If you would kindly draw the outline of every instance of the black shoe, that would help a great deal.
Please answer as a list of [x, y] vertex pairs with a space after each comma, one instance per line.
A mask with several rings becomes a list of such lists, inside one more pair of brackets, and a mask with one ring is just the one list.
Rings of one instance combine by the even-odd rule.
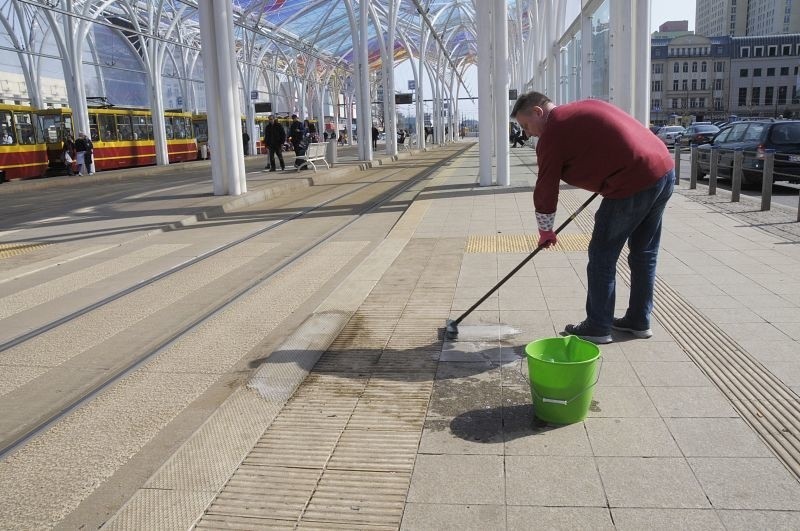
[[575, 325], [571, 324], [566, 325], [564, 332], [568, 335], [573, 335], [596, 344], [607, 344], [612, 342], [612, 338], [610, 334], [593, 328], [584, 321]]
[[627, 317], [615, 318], [612, 321], [611, 329], [629, 333], [640, 339], [646, 339], [652, 337], [653, 333], [651, 328], [647, 327], [635, 327], [631, 321]]
[[270, 172], [274, 172], [277, 170], [273, 168], [268, 171]]

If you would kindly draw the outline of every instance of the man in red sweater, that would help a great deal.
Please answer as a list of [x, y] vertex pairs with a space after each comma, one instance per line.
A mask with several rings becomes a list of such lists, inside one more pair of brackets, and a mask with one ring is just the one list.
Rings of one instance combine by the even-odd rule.
[[[556, 107], [543, 93], [531, 92], [519, 97], [511, 113], [528, 135], [540, 137], [536, 148], [539, 170], [534, 192], [534, 203], [540, 236], [539, 244], [548, 247], [556, 243], [557, 237], [553, 230], [557, 206], [560, 181], [600, 194], [603, 199], [595, 215], [595, 222], [588, 253], [586, 318], [582, 323], [565, 326], [565, 332], [596, 343], [611, 343], [611, 329], [630, 333], [639, 338], [651, 338], [650, 320], [663, 213], [674, 187], [674, 163], [665, 145], [643, 125], [617, 107], [599, 100], [583, 100]], [[628, 308], [623, 318], [614, 318], [616, 265], [625, 242], [630, 246], [628, 260], [631, 272], [631, 287]]]

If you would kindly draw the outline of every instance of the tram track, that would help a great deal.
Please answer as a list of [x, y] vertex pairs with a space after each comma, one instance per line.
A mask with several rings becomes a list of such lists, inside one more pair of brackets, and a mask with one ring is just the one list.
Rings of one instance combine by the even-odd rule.
[[[456, 150], [410, 178], [376, 195], [346, 219], [281, 261], [265, 273], [246, 284], [190, 320], [154, 346], [128, 360], [95, 384], [67, 399], [57, 406], [42, 410], [41, 415], [21, 430], [0, 441], [0, 460], [4, 459], [75, 410], [81, 407], [155, 357], [202, 324], [232, 305], [321, 246], [368, 214], [391, 202], [406, 192], [411, 192], [412, 197], [407, 204], [423, 189], [411, 190], [416, 186], [428, 179], [440, 166], [458, 156], [467, 148]], [[280, 220], [272, 221], [267, 225], [170, 268], [67, 315], [7, 341], [0, 345], [0, 356], [6, 351], [91, 312], [101, 308], [212, 257], [240, 245], [290, 222], [304, 217], [374, 186], [386, 185], [386, 181], [396, 177], [398, 172], [392, 172], [388, 175], [359, 185], [352, 189], [299, 211]]]

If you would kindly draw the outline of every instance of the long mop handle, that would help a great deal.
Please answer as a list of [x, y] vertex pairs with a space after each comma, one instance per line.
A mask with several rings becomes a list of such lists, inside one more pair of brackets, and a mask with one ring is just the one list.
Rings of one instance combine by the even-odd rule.
[[[468, 315], [473, 311], [498, 289], [519, 270], [533, 258], [541, 249], [546, 248], [542, 245], [538, 245], [536, 249], [531, 252], [526, 258], [513, 269], [488, 292], [460, 316], [456, 320], [452, 321], [452, 325], [456, 326]], [[557, 235], [584, 210], [599, 194], [595, 193], [586, 201], [566, 220], [554, 231]]]

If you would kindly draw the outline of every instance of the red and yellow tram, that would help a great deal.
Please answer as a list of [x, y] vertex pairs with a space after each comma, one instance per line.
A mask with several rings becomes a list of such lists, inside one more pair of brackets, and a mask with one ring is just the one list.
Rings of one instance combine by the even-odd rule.
[[[153, 139], [152, 113], [148, 110], [119, 108], [89, 108], [90, 131], [86, 132], [93, 142], [93, 159], [96, 171], [156, 164], [155, 143]], [[47, 158], [50, 168], [63, 169], [63, 142], [68, 134], [75, 139], [80, 132], [74, 130], [71, 108], [59, 108], [57, 109], [44, 109], [37, 112], [47, 147]], [[193, 160], [197, 160], [197, 145], [192, 128], [191, 114], [181, 112], [165, 112], [165, 119], [168, 153], [170, 163]]]
[[48, 167], [46, 148], [41, 130], [36, 125], [36, 115], [32, 107], [0, 104], [0, 168], [7, 180], [40, 177], [44, 175]]

